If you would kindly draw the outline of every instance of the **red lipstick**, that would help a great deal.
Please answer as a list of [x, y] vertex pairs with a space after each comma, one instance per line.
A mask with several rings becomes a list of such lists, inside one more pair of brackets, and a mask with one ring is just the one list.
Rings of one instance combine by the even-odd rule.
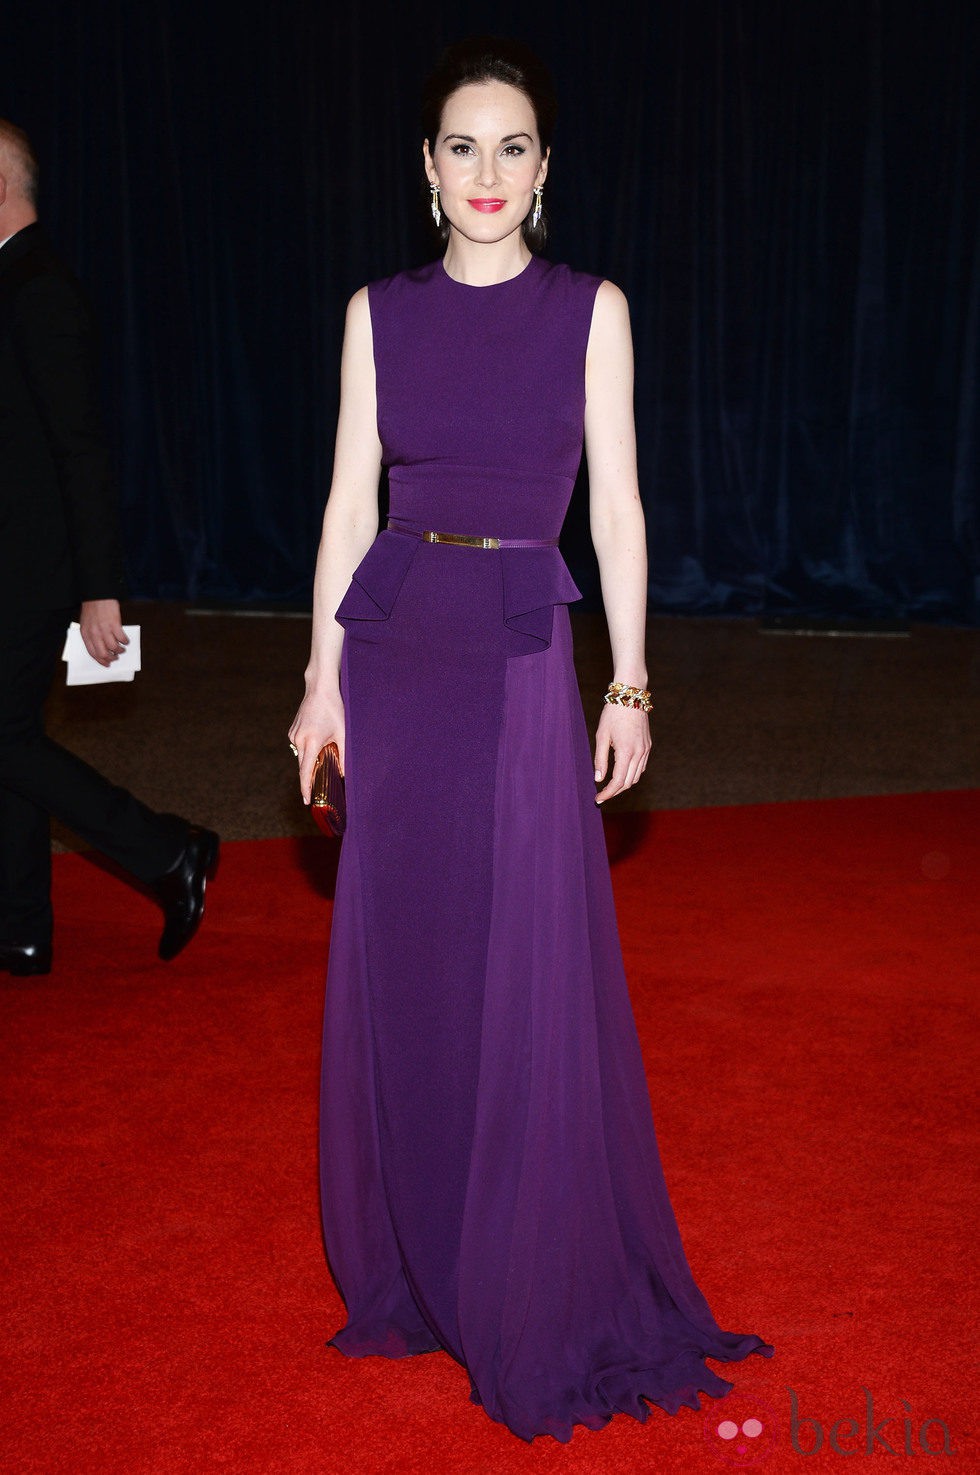
[[484, 213], [494, 213], [503, 208], [505, 201], [500, 199], [492, 198], [472, 198], [467, 202], [474, 208]]

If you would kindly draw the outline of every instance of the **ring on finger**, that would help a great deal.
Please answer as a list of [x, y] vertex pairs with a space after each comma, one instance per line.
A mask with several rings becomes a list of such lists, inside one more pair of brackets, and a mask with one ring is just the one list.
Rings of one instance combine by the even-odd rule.
[[298, 748], [290, 740], [289, 746], [292, 753], [295, 757], [299, 757]]

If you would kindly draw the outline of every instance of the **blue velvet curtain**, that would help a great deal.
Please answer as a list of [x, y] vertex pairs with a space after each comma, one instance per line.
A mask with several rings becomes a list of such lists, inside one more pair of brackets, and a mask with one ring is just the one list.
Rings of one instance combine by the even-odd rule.
[[[141, 595], [239, 602], [306, 599], [329, 474], [344, 302], [362, 282], [430, 257], [416, 120], [417, 84], [442, 43], [478, 29], [522, 35], [552, 64], [563, 105], [549, 185], [553, 257], [614, 278], [630, 297], [637, 354], [637, 418], [642, 485], [650, 523], [652, 608], [697, 613], [840, 615], [976, 622], [980, 605], [979, 545], [980, 119], [976, 4], [950, 0], [937, 7], [891, 0], [653, 0], [645, 5], [557, 3], [346, 5], [93, 0], [82, 6], [24, 1], [4, 12], [5, 113], [30, 131], [43, 162], [43, 219], [91, 289], [103, 325], [106, 390], [123, 504], [131, 589]], [[564, 541], [573, 573], [596, 595], [583, 496], [578, 496]]]

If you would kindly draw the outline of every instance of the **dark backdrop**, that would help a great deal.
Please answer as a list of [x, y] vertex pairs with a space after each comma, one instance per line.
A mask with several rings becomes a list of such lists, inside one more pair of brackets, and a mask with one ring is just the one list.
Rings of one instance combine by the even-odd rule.
[[[975, 0], [915, 4], [894, 0], [659, 0], [646, 4], [419, 4], [238, 3], [20, 0], [4, 7], [4, 112], [31, 132], [43, 161], [43, 217], [95, 296], [104, 330], [106, 393], [116, 445], [133, 593], [232, 601], [305, 598], [331, 462], [340, 336], [346, 297], [364, 281], [431, 257], [415, 113], [419, 80], [442, 43], [481, 28], [523, 36], [555, 70], [563, 107], [549, 181], [553, 257], [610, 276], [628, 292], [634, 317], [641, 480], [650, 523], [652, 606], [686, 612], [838, 614], [976, 621], [978, 612], [978, 324], [980, 320], [979, 131]], [[572, 570], [596, 593], [580, 496], [565, 539]]]

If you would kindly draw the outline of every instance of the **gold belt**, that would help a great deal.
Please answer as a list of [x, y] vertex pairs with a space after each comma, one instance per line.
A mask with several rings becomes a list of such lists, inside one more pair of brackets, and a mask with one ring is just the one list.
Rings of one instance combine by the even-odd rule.
[[424, 531], [421, 535], [423, 541], [430, 543], [442, 543], [489, 549], [500, 549], [500, 539], [493, 537], [481, 537], [441, 533], [433, 531]]
[[446, 533], [428, 530], [424, 531], [404, 524], [401, 519], [389, 518], [387, 526], [391, 530], [419, 538], [424, 542], [456, 545], [493, 550], [504, 548], [540, 548], [557, 546], [559, 539], [510, 539], [491, 536], [475, 536]]

